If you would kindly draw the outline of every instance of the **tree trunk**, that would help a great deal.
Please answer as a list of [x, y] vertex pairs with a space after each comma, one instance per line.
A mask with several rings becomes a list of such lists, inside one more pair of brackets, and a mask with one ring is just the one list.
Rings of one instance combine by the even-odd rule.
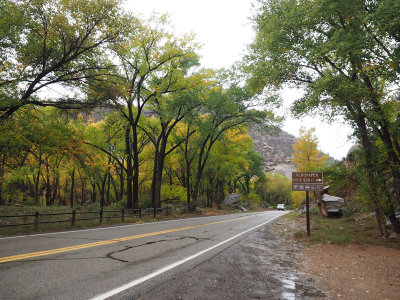
[[107, 184], [106, 199], [106, 205], [109, 206], [110, 204], [110, 188], [111, 180], [110, 178], [111, 176], [108, 172], [107, 177]]
[[38, 203], [39, 191], [39, 186], [41, 171], [42, 160], [41, 159], [41, 154], [39, 154], [39, 158], [38, 171], [36, 177], [35, 186], [34, 203], [36, 204]]
[[126, 185], [127, 205], [128, 209], [132, 209], [133, 207], [133, 203], [132, 182], [133, 173], [132, 162], [132, 151], [130, 135], [130, 126], [127, 126], [125, 134], [125, 145], [126, 149], [125, 150], [127, 166], [126, 169], [127, 176]]
[[119, 173], [120, 187], [119, 195], [119, 199], [122, 199], [124, 195], [124, 172], [123, 168], [121, 168]]
[[102, 209], [105, 205], [105, 189], [107, 178], [108, 173], [104, 173], [106, 174], [101, 179], [101, 188], [99, 184], [98, 186], [100, 194], [100, 206]]
[[111, 177], [111, 183], [113, 187], [115, 195], [115, 199], [116, 197], [115, 202], [117, 203], [119, 202], [121, 198], [120, 197], [119, 190], [118, 192], [117, 186], [113, 177], [112, 175]]
[[92, 203], [95, 203], [96, 201], [96, 184], [94, 183], [90, 184], [92, 185]]
[[70, 207], [72, 208], [74, 205], [74, 191], [75, 185], [74, 187], [75, 175], [75, 170], [74, 168], [71, 174], [71, 183], [70, 200]]
[[164, 135], [161, 139], [160, 144], [155, 145], [155, 149], [154, 164], [153, 171], [152, 192], [152, 196], [153, 204], [155, 208], [159, 208], [160, 207], [161, 199], [161, 194], [162, 176], [164, 165], [167, 139]]
[[189, 157], [188, 149], [189, 139], [188, 135], [190, 130], [190, 125], [189, 123], [187, 130], [185, 144], [184, 151], [185, 163], [185, 167], [184, 171], [185, 175], [184, 176], [184, 180], [186, 191], [186, 197], [187, 207], [188, 211], [191, 211], [191, 193], [190, 174], [192, 160]]
[[51, 189], [50, 178], [50, 174], [48, 172], [48, 168], [46, 165], [46, 206], [52, 205], [51, 204]]
[[59, 191], [59, 176], [56, 174], [54, 174], [54, 178], [53, 191], [51, 199], [51, 204], [52, 206], [55, 202], [57, 195]]
[[225, 196], [224, 191], [224, 180], [217, 180], [218, 186], [218, 200], [217, 205], [218, 203], [218, 208], [221, 209], [222, 207], [222, 203], [224, 199]]
[[67, 175], [65, 182], [64, 193], [63, 198], [62, 202], [63, 200], [63, 204], [64, 206], [67, 205], [67, 197], [68, 191], [69, 179]]
[[360, 134], [361, 140], [363, 147], [366, 167], [365, 169], [369, 183], [369, 193], [372, 200], [375, 206], [375, 210], [377, 221], [382, 235], [386, 240], [387, 236], [387, 232], [382, 208], [380, 202], [376, 193], [376, 177], [374, 173], [375, 168], [374, 167], [372, 152], [372, 144], [369, 137], [366, 124], [364, 115], [359, 111], [357, 121], [358, 129]]
[[388, 217], [391, 223], [391, 227], [393, 231], [397, 234], [400, 234], [400, 225], [396, 217], [395, 211], [393, 206], [394, 205], [390, 204], [389, 212], [388, 213]]
[[133, 163], [133, 172], [132, 183], [133, 185], [131, 189], [132, 191], [132, 206], [134, 209], [138, 209], [139, 205], [139, 159], [138, 140], [138, 136], [136, 127], [132, 127], [133, 131], [133, 141], [132, 145]]
[[82, 204], [83, 206], [86, 201], [86, 182], [84, 178], [82, 178], [81, 181], [81, 206]]

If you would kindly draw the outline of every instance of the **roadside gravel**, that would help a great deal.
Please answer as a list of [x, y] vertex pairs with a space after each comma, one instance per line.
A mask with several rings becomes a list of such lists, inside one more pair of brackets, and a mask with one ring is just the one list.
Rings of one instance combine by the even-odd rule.
[[139, 299], [259, 299], [323, 299], [328, 297], [318, 286], [314, 278], [298, 270], [298, 262], [301, 258], [302, 246], [281, 236], [281, 226], [279, 225], [266, 226], [251, 234], [251, 235], [190, 270], [179, 273], [173, 279], [166, 282], [162, 285], [140, 296]]

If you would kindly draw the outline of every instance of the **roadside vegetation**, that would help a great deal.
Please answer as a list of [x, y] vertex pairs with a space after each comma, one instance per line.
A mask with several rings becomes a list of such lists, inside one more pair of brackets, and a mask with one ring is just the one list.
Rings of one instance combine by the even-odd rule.
[[[142, 214], [139, 218], [137, 211], [135, 215], [126, 211], [124, 213], [124, 218], [122, 222], [121, 217], [121, 209], [116, 206], [111, 206], [107, 207], [103, 214], [102, 222], [99, 221], [99, 214], [100, 208], [99, 204], [73, 208], [76, 212], [76, 220], [74, 226], [71, 226], [71, 210], [69, 207], [57, 206], [27, 206], [23, 207], [5, 206], [0, 206], [0, 215], [12, 215], [16, 216], [23, 215], [33, 215], [38, 211], [40, 215], [40, 223], [36, 230], [35, 225], [31, 225], [0, 228], [0, 236], [32, 234], [59, 231], [100, 227], [129, 224], [136, 224], [185, 218], [213, 216], [240, 213], [235, 209], [227, 207], [223, 209], [213, 208], [198, 208], [195, 213], [182, 212], [181, 210], [175, 208], [167, 212], [157, 213], [154, 219], [152, 210], [146, 211], [144, 209]], [[21, 223], [34, 223], [34, 216], [20, 218], [19, 217], [2, 219], [2, 224]], [[58, 215], [46, 216], [41, 214], [57, 214], [60, 213], [66, 213], [69, 215]], [[249, 212], [265, 211], [263, 208], [249, 210]], [[66, 220], [68, 222], [56, 223], [45, 223], [48, 222], [61, 221]], [[84, 218], [95, 218], [95, 220], [77, 220]]]
[[276, 197], [263, 197], [267, 177], [263, 172], [263, 157], [255, 151], [247, 129], [254, 126], [264, 133], [276, 133], [283, 120], [272, 111], [279, 103], [274, 99], [261, 97], [262, 91], [254, 89], [246, 83], [246, 77], [239, 63], [228, 70], [215, 70], [202, 68], [199, 63], [199, 46], [192, 34], [176, 35], [166, 15], [155, 15], [147, 20], [124, 10], [120, 0], [61, 1], [57, 0], [3, 1], [0, 5], [1, 28], [0, 48], [0, 202], [6, 213], [14, 205], [20, 214], [31, 205], [33, 210], [81, 210], [87, 207], [129, 209], [171, 207], [176, 214], [195, 213], [200, 209], [222, 208], [222, 202], [229, 193], [240, 193], [242, 206], [247, 209], [274, 206]]
[[[326, 218], [318, 215], [318, 211], [314, 210], [314, 212], [311, 216], [311, 234], [310, 238], [307, 238], [305, 226], [306, 226], [306, 220], [304, 215], [297, 215], [296, 212], [292, 212], [282, 217], [284, 225], [288, 230], [288, 233], [297, 240], [310, 245], [319, 243], [326, 244], [332, 244], [343, 245], [347, 244], [372, 245], [381, 245], [400, 249], [400, 241], [397, 239], [382, 239], [379, 230], [375, 216], [370, 214], [353, 214], [355, 215], [339, 218]], [[286, 221], [293, 223], [290, 226]]]
[[400, 2], [395, 0], [371, 1], [348, 0], [332, 1], [259, 0], [256, 13], [253, 19], [256, 36], [247, 58], [247, 64], [252, 77], [250, 81], [259, 88], [279, 89], [289, 87], [300, 88], [303, 92], [302, 96], [292, 103], [291, 113], [298, 117], [314, 114], [325, 118], [327, 122], [340, 119], [352, 128], [352, 138], [357, 144], [357, 149], [352, 154], [350, 161], [340, 163], [333, 167], [329, 183], [342, 183], [355, 186], [357, 200], [362, 203], [363, 209], [374, 212], [382, 237], [387, 238], [390, 233], [386, 225], [388, 219], [391, 223], [390, 229], [400, 235], [400, 223], [396, 215], [400, 209], [400, 169], [399, 102], [400, 20], [394, 11], [400, 10]]
[[263, 157], [253, 149], [253, 142], [246, 131], [251, 127], [268, 134], [277, 133], [283, 121], [275, 112], [281, 105], [280, 91], [288, 87], [299, 88], [305, 93], [291, 105], [292, 116], [299, 117], [315, 113], [329, 122], [338, 119], [352, 127], [352, 139], [358, 144], [344, 161], [332, 163], [318, 150], [314, 129], [300, 128], [292, 159], [299, 171], [323, 171], [331, 192], [342, 197], [359, 213], [374, 213], [381, 235], [387, 239], [392, 232], [400, 235], [400, 136], [399, 81], [400, 41], [399, 0], [359, 1], [353, 0], [329, 1], [259, 0], [252, 18], [255, 37], [245, 57], [227, 70], [204, 69], [200, 66], [199, 46], [192, 34], [176, 35], [166, 15], [154, 15], [146, 20], [133, 13], [124, 11], [119, 0], [21, 0], [0, 3], [0, 104], [0, 206], [35, 207], [92, 207], [126, 209], [172, 207], [178, 214], [193, 213], [205, 208], [221, 208], [225, 197], [233, 192], [241, 195], [241, 205], [247, 209], [274, 207], [279, 203], [300, 207], [304, 199], [301, 193], [290, 193], [290, 180], [280, 175], [263, 174]]

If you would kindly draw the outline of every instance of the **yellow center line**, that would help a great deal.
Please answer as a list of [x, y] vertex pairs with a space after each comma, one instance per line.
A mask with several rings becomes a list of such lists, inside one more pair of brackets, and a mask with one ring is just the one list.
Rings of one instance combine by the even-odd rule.
[[233, 221], [242, 218], [246, 218], [247, 216], [243, 217], [231, 219], [202, 224], [184, 227], [148, 233], [119, 238], [90, 243], [60, 248], [53, 249], [49, 250], [41, 251], [10, 256], [0, 258], [0, 264], [3, 263], [37, 257], [50, 255], [60, 253], [73, 251], [83, 249], [95, 247], [112, 244], [135, 239], [163, 234], [201, 227], [211, 225], [223, 223]]

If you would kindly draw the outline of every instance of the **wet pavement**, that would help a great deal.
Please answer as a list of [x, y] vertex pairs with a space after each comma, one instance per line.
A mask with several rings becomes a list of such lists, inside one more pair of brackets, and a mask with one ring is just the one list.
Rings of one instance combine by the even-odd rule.
[[199, 264], [193, 268], [176, 274], [174, 278], [165, 282], [160, 286], [142, 295], [139, 299], [245, 299], [328, 299], [327, 294], [319, 288], [315, 279], [309, 275], [301, 272], [297, 269], [301, 256], [301, 245], [295, 243], [282, 237], [270, 226], [265, 226], [249, 236], [217, 254], [213, 257]]

